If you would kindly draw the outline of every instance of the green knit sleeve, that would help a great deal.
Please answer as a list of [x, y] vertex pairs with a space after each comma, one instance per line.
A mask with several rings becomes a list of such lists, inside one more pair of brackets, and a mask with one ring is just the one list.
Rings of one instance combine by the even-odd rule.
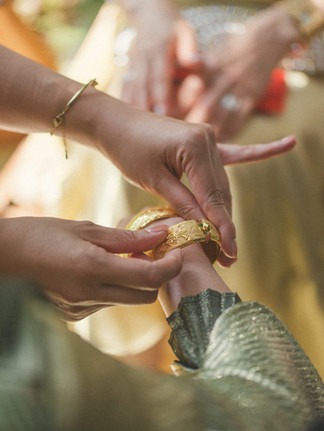
[[210, 340], [210, 334], [217, 318], [227, 309], [241, 300], [236, 293], [222, 293], [208, 289], [195, 296], [190, 296], [182, 298], [177, 310], [167, 319], [172, 331], [169, 342], [174, 352], [183, 366], [195, 369], [199, 368], [202, 362], [203, 356]]

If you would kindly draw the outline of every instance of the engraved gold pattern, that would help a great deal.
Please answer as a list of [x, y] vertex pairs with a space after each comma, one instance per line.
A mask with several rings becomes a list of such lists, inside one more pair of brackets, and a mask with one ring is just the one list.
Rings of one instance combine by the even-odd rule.
[[[168, 230], [168, 234], [165, 240], [155, 248], [146, 252], [146, 254], [156, 260], [160, 259], [163, 257], [170, 251], [177, 248], [183, 248], [194, 243], [202, 243], [207, 242], [210, 240], [216, 242], [217, 250], [217, 258], [221, 252], [220, 239], [220, 234], [214, 225], [209, 220], [201, 219], [198, 221], [192, 220], [184, 221], [172, 226]], [[161, 207], [152, 207], [141, 212], [134, 217], [127, 226], [126, 228], [130, 230], [140, 230], [147, 226], [154, 221], [160, 220], [166, 218], [173, 217], [177, 215], [171, 208]]]

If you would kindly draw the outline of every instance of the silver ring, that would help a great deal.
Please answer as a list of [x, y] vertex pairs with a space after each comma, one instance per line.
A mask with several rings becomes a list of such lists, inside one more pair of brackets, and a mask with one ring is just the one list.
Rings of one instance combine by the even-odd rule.
[[228, 93], [229, 94], [225, 94], [220, 101], [221, 106], [225, 109], [229, 111], [234, 113], [239, 111], [241, 106], [241, 101], [239, 98], [232, 94]]

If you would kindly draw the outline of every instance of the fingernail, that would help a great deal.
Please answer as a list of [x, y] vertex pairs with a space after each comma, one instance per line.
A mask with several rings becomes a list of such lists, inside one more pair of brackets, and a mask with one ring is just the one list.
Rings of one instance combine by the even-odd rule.
[[150, 228], [146, 229], [147, 232], [152, 233], [167, 233], [169, 227], [166, 225], [158, 225]]
[[291, 141], [293, 137], [294, 136], [289, 135], [291, 136], [287, 136], [282, 139], [281, 140], [282, 143], [286, 143], [291, 142]]
[[158, 104], [155, 104], [153, 108], [153, 112], [160, 115], [165, 115], [166, 113], [166, 108], [165, 104], [161, 103], [156, 103]]

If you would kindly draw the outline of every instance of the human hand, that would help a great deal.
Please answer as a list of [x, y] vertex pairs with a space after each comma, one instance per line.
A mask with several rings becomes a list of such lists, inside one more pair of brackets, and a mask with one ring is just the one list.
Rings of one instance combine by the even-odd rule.
[[167, 227], [157, 226], [157, 230], [133, 232], [102, 227], [89, 222], [80, 222], [44, 217], [21, 217], [0, 220], [1, 241], [0, 246], [0, 273], [28, 278], [39, 284], [69, 319], [79, 320], [104, 307], [119, 304], [142, 304], [155, 302], [160, 287], [180, 272], [182, 263], [181, 251], [177, 250], [159, 261], [155, 261], [132, 258], [126, 259], [117, 254], [122, 253], [140, 253], [153, 247], [161, 242], [167, 234]]
[[[230, 292], [230, 290], [224, 282], [219, 276], [215, 270], [212, 263], [207, 255], [204, 247], [207, 243], [196, 243], [184, 246], [182, 250], [183, 256], [183, 263], [181, 271], [178, 275], [163, 286], [159, 291], [159, 300], [166, 315], [169, 316], [177, 307], [182, 297], [195, 295], [206, 289], [210, 289], [215, 290], [221, 293], [226, 292]], [[184, 221], [181, 217], [171, 216], [162, 220], [156, 220], [147, 225], [144, 229], [149, 229], [155, 226], [159, 226], [161, 222], [165, 225], [170, 227], [178, 224]], [[181, 239], [186, 235], [182, 230]], [[189, 240], [190, 234], [188, 229], [187, 236]], [[209, 240], [208, 244], [212, 243]]]
[[[211, 126], [204, 124], [191, 124], [146, 112], [123, 105], [123, 116], [119, 110], [119, 118], [124, 118], [124, 126], [122, 134], [119, 127], [115, 132], [108, 118], [100, 118], [100, 126], [95, 134], [100, 148], [113, 162], [130, 182], [149, 192], [162, 196], [175, 210], [183, 219], [192, 219], [207, 218], [215, 224], [221, 235], [223, 254], [219, 259], [220, 264], [228, 266], [235, 260], [237, 253], [235, 238], [235, 229], [231, 219], [231, 196], [227, 176], [223, 166], [222, 153], [227, 150], [224, 146], [218, 147], [215, 143], [215, 136]], [[249, 157], [246, 149], [234, 147], [239, 161], [259, 159], [260, 154], [251, 151]], [[294, 142], [294, 138], [288, 138], [288, 142], [274, 143], [273, 152], [277, 154], [292, 148]], [[179, 181], [183, 174], [187, 176], [191, 190]], [[102, 116], [105, 112], [105, 108], [98, 105], [98, 113]], [[268, 150], [263, 147], [261, 153], [268, 157]]]
[[274, 7], [259, 13], [248, 23], [244, 34], [227, 36], [222, 43], [206, 54], [200, 79], [200, 86], [196, 84], [188, 103], [188, 95], [191, 81], [185, 82], [179, 96], [179, 104], [184, 105], [187, 110], [186, 120], [194, 122], [206, 122], [213, 125], [217, 138], [221, 141], [225, 141], [233, 137], [242, 127], [266, 91], [272, 70], [277, 66], [280, 59], [288, 52], [294, 39], [298, 40], [299, 36], [286, 14], [278, 8]]
[[176, 88], [173, 83], [178, 71], [184, 68], [189, 71], [197, 71], [200, 66], [200, 57], [197, 52], [197, 46], [194, 32], [187, 21], [181, 17], [177, 9], [167, 0], [157, 0], [146, 2], [132, 13], [137, 33], [137, 37], [130, 53], [130, 66], [124, 81], [122, 91], [122, 100], [147, 110], [166, 115], [177, 117]]

